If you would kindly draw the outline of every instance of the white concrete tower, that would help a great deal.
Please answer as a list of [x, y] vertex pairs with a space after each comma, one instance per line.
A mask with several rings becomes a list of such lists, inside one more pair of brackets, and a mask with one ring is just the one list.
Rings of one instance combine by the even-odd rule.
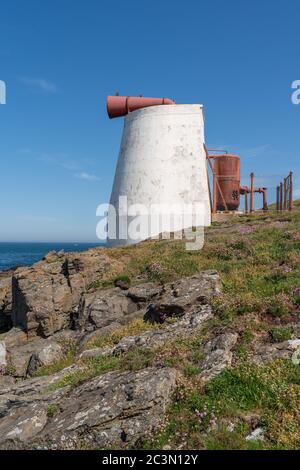
[[[211, 212], [205, 151], [204, 150], [204, 125], [203, 106], [195, 104], [189, 105], [167, 104], [142, 108], [134, 111], [125, 116], [122, 140], [111, 196], [110, 203], [116, 210], [117, 238], [108, 240], [110, 246], [132, 244], [150, 237], [155, 237], [164, 230], [164, 226], [149, 222], [148, 231], [132, 236], [133, 230], [132, 222], [135, 217], [135, 210], [131, 207], [137, 204], [147, 208], [149, 214], [153, 213], [153, 206], [163, 205], [163, 209], [159, 209], [164, 218], [168, 213], [172, 217], [174, 205], [180, 206], [193, 204], [193, 223], [180, 217], [173, 220], [173, 231], [190, 228], [193, 224], [207, 226], [211, 224]], [[119, 210], [120, 196], [127, 196], [127, 208], [132, 211], [129, 217], [123, 216]], [[114, 226], [114, 211], [111, 207], [108, 214], [108, 225], [111, 230]], [[199, 203], [201, 207], [200, 224], [199, 219]]]

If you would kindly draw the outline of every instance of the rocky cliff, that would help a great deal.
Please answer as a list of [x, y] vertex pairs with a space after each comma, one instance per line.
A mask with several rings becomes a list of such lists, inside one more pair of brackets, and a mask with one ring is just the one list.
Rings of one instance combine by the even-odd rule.
[[28, 268], [20, 268], [0, 275], [0, 424], [0, 449], [74, 449], [127, 448], [296, 448], [300, 442], [300, 436], [294, 431], [298, 418], [297, 407], [300, 402], [298, 354], [300, 343], [299, 307], [300, 303], [299, 232], [298, 211], [288, 215], [253, 216], [217, 225], [208, 230], [205, 247], [199, 252], [187, 252], [183, 241], [144, 242], [135, 247], [112, 249], [93, 249], [81, 254], [50, 253], [40, 262]]

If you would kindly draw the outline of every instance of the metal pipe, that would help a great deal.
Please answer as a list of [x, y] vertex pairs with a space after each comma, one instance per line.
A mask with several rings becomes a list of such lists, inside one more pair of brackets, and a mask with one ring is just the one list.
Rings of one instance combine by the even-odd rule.
[[284, 182], [283, 197], [283, 209], [286, 210], [287, 208], [287, 179], [289, 178], [284, 178]]
[[[263, 187], [264, 188], [253, 188], [253, 193], [259, 193], [263, 195], [263, 209], [264, 211], [268, 210], [267, 199], [267, 188]], [[240, 194], [245, 195], [245, 212], [248, 213], [248, 194], [251, 193], [251, 188], [250, 190], [248, 186], [241, 186], [240, 189]]]
[[290, 180], [289, 189], [289, 210], [290, 212], [293, 208], [293, 172], [290, 172], [289, 176]]
[[110, 119], [114, 118], [124, 116], [133, 111], [143, 108], [152, 106], [176, 104], [173, 100], [166, 98], [148, 98], [142, 97], [120, 96], [107, 96], [107, 112]]
[[248, 186], [240, 186], [240, 194], [245, 196], [245, 211], [244, 211], [246, 215], [249, 211], [248, 202], [248, 198], [249, 190]]
[[250, 213], [254, 212], [254, 175], [253, 171], [250, 175], [250, 182], [251, 180], [250, 189]]
[[268, 210], [267, 197], [267, 188], [262, 188], [263, 200], [263, 210], [266, 211]]
[[276, 189], [276, 210], [279, 211], [279, 186], [277, 186]]
[[210, 207], [212, 214], [213, 212], [213, 203], [211, 189], [209, 177], [208, 168], [208, 159], [206, 163], [207, 180], [208, 187], [209, 191], [209, 195]]
[[217, 183], [217, 178], [215, 174], [213, 172], [213, 213], [216, 213], [217, 211], [217, 200], [216, 196], [217, 188], [216, 181]]
[[279, 210], [282, 211], [283, 209], [283, 186], [282, 182], [280, 182], [279, 191]]
[[268, 210], [267, 199], [267, 188], [263, 187], [264, 188], [255, 188], [254, 191], [255, 193], [259, 193], [263, 195], [263, 208], [261, 208], [265, 211]]
[[248, 204], [248, 192], [245, 192], [245, 212], [247, 215], [249, 211]]

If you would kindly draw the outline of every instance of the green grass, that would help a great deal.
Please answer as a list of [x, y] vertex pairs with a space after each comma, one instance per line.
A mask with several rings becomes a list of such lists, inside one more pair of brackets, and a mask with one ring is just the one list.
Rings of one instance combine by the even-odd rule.
[[[213, 299], [214, 317], [207, 322], [200, 335], [197, 331], [190, 338], [177, 338], [155, 349], [136, 348], [117, 357], [99, 357], [82, 362], [82, 369], [71, 373], [52, 387], [57, 388], [68, 386], [75, 387], [92, 378], [112, 370], [135, 371], [150, 366], [173, 367], [181, 371], [179, 384], [169, 409], [166, 425], [155, 435], [144, 442], [144, 448], [160, 449], [167, 445], [176, 448], [180, 445], [188, 449], [295, 449], [300, 448], [300, 366], [293, 365], [291, 361], [277, 361], [260, 366], [251, 363], [252, 348], [256, 340], [264, 342], [280, 342], [292, 338], [293, 330], [289, 325], [300, 321], [300, 255], [300, 200], [296, 211], [281, 214], [274, 211], [264, 214], [255, 214], [235, 218], [224, 223], [214, 223], [206, 232], [205, 245], [201, 251], [187, 251], [184, 241], [178, 240], [141, 243], [137, 245], [104, 251], [113, 260], [118, 261], [118, 272], [107, 273], [108, 279], [95, 280], [88, 289], [103, 289], [113, 287], [118, 279], [133, 285], [149, 281], [165, 283], [196, 274], [207, 269], [217, 270], [220, 274], [223, 288], [221, 295]], [[238, 332], [239, 338], [235, 351], [233, 367], [225, 370], [204, 387], [199, 376], [203, 359], [203, 345], [214, 336], [228, 330]], [[125, 336], [131, 336], [162, 327], [146, 323], [142, 320], [136, 320], [104, 337], [94, 341], [88, 347], [114, 346]], [[248, 417], [253, 415], [258, 416], [258, 425], [264, 427], [265, 437], [264, 442], [247, 442], [244, 438], [253, 430]], [[40, 375], [59, 370], [74, 361], [72, 354], [59, 362], [39, 371]], [[233, 430], [229, 430], [229, 423], [234, 425]]]
[[125, 275], [118, 275], [120, 276], [116, 276], [113, 280], [114, 284], [115, 284], [119, 281], [121, 281], [128, 284], [129, 286], [131, 282], [131, 281], [129, 276]]
[[[300, 368], [289, 361], [278, 361], [262, 366], [258, 366], [242, 361], [240, 365], [235, 368], [227, 369], [214, 379], [202, 390], [197, 387], [185, 387], [178, 391], [169, 410], [168, 422], [164, 429], [151, 440], [145, 441], [144, 446], [147, 450], [161, 448], [167, 444], [174, 448], [185, 438], [187, 449], [244, 449], [267, 448], [271, 449], [280, 448], [299, 448], [300, 440], [298, 407], [300, 403]], [[265, 442], [246, 442], [245, 437], [252, 431], [246, 419], [250, 412], [260, 415], [260, 425], [264, 427], [266, 435]], [[230, 432], [226, 423], [234, 423], [234, 430]], [[289, 424], [282, 426], [282, 420], [288, 418]], [[211, 427], [210, 433], [206, 431]]]
[[[265, 216], [241, 217], [224, 224], [215, 224], [212, 228], [207, 230], [204, 249], [194, 252], [186, 251], [184, 241], [176, 241], [146, 242], [135, 248], [124, 270], [124, 274], [135, 282], [136, 278], [141, 277], [147, 280], [164, 283], [176, 279], [192, 275], [202, 270], [209, 269], [215, 269], [220, 272], [223, 284], [223, 296], [216, 310], [222, 316], [231, 319], [235, 316], [252, 312], [263, 313], [276, 317], [284, 317], [294, 310], [295, 304], [293, 290], [300, 286], [300, 242], [294, 239], [294, 235], [300, 230], [300, 219], [298, 211], [291, 214], [283, 214], [271, 213]], [[244, 234], [239, 232], [245, 223], [254, 228], [253, 232]], [[287, 222], [288, 225], [271, 227], [267, 224]], [[231, 227], [230, 233], [226, 231], [226, 227]]]
[[113, 280], [96, 280], [89, 284], [87, 290], [102, 289], [109, 288], [113, 287]]
[[102, 348], [107, 346], [112, 347], [120, 342], [122, 338], [130, 336], [134, 336], [148, 331], [152, 331], [157, 330], [162, 328], [162, 325], [155, 323], [146, 322], [142, 319], [136, 319], [132, 321], [125, 325], [118, 328], [111, 333], [102, 337], [97, 338], [88, 342], [85, 349]]
[[279, 343], [291, 339], [293, 331], [293, 328], [289, 326], [284, 326], [280, 327], [276, 327], [271, 330], [271, 338], [274, 343]]
[[99, 356], [95, 358], [88, 359], [81, 361], [81, 368], [67, 375], [61, 380], [50, 386], [49, 390], [56, 390], [68, 386], [73, 388], [86, 381], [102, 375], [107, 372], [115, 370], [126, 371], [124, 370], [132, 371], [136, 371], [150, 366], [152, 363], [155, 356], [155, 352], [149, 349], [135, 348], [134, 349], [119, 356]]
[[96, 280], [92, 282], [88, 285], [87, 290], [105, 289], [114, 287], [116, 285], [117, 281], [122, 281], [128, 283], [129, 285], [131, 284], [131, 280], [129, 276], [125, 274], [123, 274], [107, 279], [102, 279]]
[[[223, 287], [221, 295], [213, 300], [214, 318], [207, 322], [201, 337], [182, 339], [164, 346], [149, 363], [156, 363], [176, 368], [182, 372], [182, 385], [178, 388], [168, 413], [168, 420], [163, 430], [143, 444], [145, 448], [159, 449], [168, 444], [175, 449], [179, 444], [190, 449], [254, 449], [259, 448], [280, 449], [300, 447], [299, 389], [300, 379], [300, 368], [285, 360], [262, 366], [251, 365], [251, 347], [256, 340], [280, 342], [290, 338], [292, 334], [289, 324], [299, 322], [300, 306], [300, 255], [300, 201], [292, 213], [279, 213], [275, 211], [238, 217], [223, 223], [214, 223], [206, 232], [204, 249], [193, 252], [186, 251], [184, 241], [174, 241], [146, 242], [121, 252], [127, 257], [122, 274], [128, 276], [133, 283], [152, 281], [163, 283], [193, 275], [206, 269], [216, 269], [220, 274]], [[226, 328], [239, 332], [239, 341], [236, 347], [234, 367], [226, 370], [203, 388], [199, 379], [199, 373], [203, 356], [203, 343]], [[252, 413], [259, 416], [259, 424], [265, 428], [265, 442], [247, 442], [244, 437], [252, 431], [246, 416]], [[234, 422], [234, 431], [228, 431], [228, 422]]]
[[[266, 214], [257, 214], [239, 217], [221, 224], [214, 223], [212, 227], [206, 230], [205, 245], [201, 251], [186, 251], [185, 242], [180, 240], [168, 240], [145, 242], [133, 247], [126, 247], [112, 250], [107, 254], [115, 259], [125, 259], [123, 271], [116, 277], [105, 280], [98, 280], [91, 284], [89, 288], [101, 288], [112, 287], [116, 279], [123, 279], [135, 284], [142, 280], [163, 283], [195, 274], [206, 269], [216, 269], [221, 275], [223, 286], [222, 306], [217, 306], [216, 310], [223, 317], [232, 320], [234, 316], [255, 312], [277, 317], [288, 316], [298, 305], [292, 291], [300, 287], [300, 241], [296, 239], [300, 229], [300, 211], [296, 210], [291, 213], [279, 213], [271, 211]], [[243, 231], [245, 225], [251, 229], [248, 234]]]
[[64, 387], [69, 386], [73, 388], [88, 380], [101, 375], [109, 371], [117, 369], [120, 367], [120, 357], [104, 356], [99, 356], [99, 357], [83, 361], [82, 368], [70, 373], [60, 380], [49, 386], [49, 391], [53, 391]]
[[50, 418], [54, 417], [59, 411], [59, 405], [55, 403], [51, 404], [49, 404], [47, 410], [47, 416]]

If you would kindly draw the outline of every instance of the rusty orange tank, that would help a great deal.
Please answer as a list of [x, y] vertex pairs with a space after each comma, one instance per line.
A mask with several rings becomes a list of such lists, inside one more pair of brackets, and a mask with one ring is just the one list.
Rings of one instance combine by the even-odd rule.
[[218, 211], [222, 211], [226, 210], [224, 202], [225, 199], [227, 210], [231, 211], [237, 210], [240, 204], [240, 156], [233, 154], [222, 154], [213, 156], [214, 162], [213, 166], [215, 174], [219, 183], [220, 189], [216, 187], [216, 208]]

